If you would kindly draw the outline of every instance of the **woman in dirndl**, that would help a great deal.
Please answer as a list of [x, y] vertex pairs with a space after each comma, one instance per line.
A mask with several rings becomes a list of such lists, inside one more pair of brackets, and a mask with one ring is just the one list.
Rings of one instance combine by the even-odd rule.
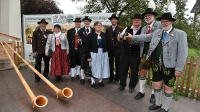
[[99, 80], [99, 87], [104, 87], [104, 85], [102, 79], [105, 78], [109, 78], [110, 74], [109, 62], [110, 42], [109, 38], [105, 33], [101, 32], [102, 24], [102, 23], [97, 21], [97, 22], [94, 23], [94, 26], [95, 32], [89, 34], [87, 38], [87, 43], [86, 47], [87, 59], [89, 61], [89, 65], [91, 66], [92, 75], [91, 80], [91, 84], [92, 88], [93, 88], [97, 89], [98, 87], [96, 83], [95, 82], [94, 78], [100, 79]]
[[58, 82], [62, 80], [62, 75], [68, 75], [70, 71], [69, 62], [68, 54], [69, 52], [69, 47], [68, 40], [65, 34], [61, 33], [61, 26], [57, 24], [55, 25], [54, 26], [54, 32], [53, 34], [49, 34], [48, 37], [46, 45], [45, 53], [48, 57], [48, 52], [50, 48], [52, 51], [51, 69], [51, 75], [55, 76], [56, 77], [56, 81]]

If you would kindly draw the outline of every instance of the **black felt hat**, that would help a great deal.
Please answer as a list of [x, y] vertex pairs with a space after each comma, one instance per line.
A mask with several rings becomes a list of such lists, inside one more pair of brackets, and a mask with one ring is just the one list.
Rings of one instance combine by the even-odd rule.
[[74, 18], [76, 19], [72, 22], [82, 22], [81, 18]]
[[120, 18], [115, 15], [117, 14], [112, 14], [111, 17], [107, 18], [110, 20], [113, 18], [116, 18], [118, 21], [119, 19]]
[[142, 15], [138, 13], [135, 13], [131, 19], [135, 19], [135, 18], [139, 19], [143, 19]]
[[86, 20], [93, 21], [88, 17], [90, 16], [86, 16], [82, 19], [83, 21]]
[[156, 16], [157, 16], [157, 13], [152, 10], [154, 9], [150, 8], [147, 8], [143, 14], [142, 13], [143, 18], [146, 14], [152, 14]]
[[162, 14], [162, 16], [156, 19], [160, 21], [162, 20], [160, 19], [166, 19], [174, 21], [175, 21], [177, 20], [173, 18], [171, 13], [167, 12], [167, 13]]
[[42, 20], [38, 22], [38, 24], [43, 23], [49, 24], [48, 23], [45, 19], [42, 19]]

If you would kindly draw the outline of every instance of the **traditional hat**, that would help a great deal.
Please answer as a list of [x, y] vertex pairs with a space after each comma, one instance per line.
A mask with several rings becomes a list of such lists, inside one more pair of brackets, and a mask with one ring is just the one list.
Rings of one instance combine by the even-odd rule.
[[142, 14], [136, 13], [132, 16], [134, 17], [131, 17], [131, 19], [135, 19], [135, 18], [139, 19], [143, 19], [144, 18], [140, 15]]
[[45, 19], [42, 19], [42, 20], [38, 22], [38, 24], [43, 23], [49, 24], [48, 23]]
[[110, 20], [113, 18], [116, 18], [118, 20], [120, 19], [115, 15], [117, 14], [112, 14], [111, 17], [107, 18]]
[[81, 18], [74, 18], [76, 19], [72, 22], [82, 22]]
[[83, 21], [86, 20], [93, 21], [88, 17], [90, 16], [86, 16], [82, 19]]
[[162, 20], [160, 19], [166, 19], [174, 21], [175, 21], [177, 20], [173, 18], [171, 13], [167, 12], [167, 13], [162, 14], [162, 16], [156, 19], [160, 21]]
[[142, 15], [143, 18], [146, 14], [152, 14], [156, 16], [157, 16], [157, 13], [152, 10], [154, 9], [150, 8], [147, 8], [143, 14]]

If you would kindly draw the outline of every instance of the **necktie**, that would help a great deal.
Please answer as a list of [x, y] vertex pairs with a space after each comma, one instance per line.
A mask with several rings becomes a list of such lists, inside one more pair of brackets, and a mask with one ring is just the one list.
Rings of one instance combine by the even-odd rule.
[[162, 42], [166, 42], [165, 41], [167, 37], [167, 32], [164, 32], [163, 35]]
[[45, 35], [46, 32], [44, 31], [42, 31], [42, 35]]
[[151, 33], [151, 29], [150, 25], [148, 25], [148, 29], [147, 34], [150, 34]]
[[89, 33], [89, 29], [87, 27], [86, 32]]

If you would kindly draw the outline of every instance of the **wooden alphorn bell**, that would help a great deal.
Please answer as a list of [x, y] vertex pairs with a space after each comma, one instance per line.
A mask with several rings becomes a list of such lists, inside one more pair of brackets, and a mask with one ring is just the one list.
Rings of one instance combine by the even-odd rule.
[[23, 62], [33, 71], [48, 85], [56, 92], [57, 98], [59, 97], [64, 98], [71, 98], [73, 96], [73, 92], [70, 88], [66, 87], [63, 89], [62, 90], [58, 88], [54, 85], [48, 80], [40, 73], [33, 67], [25, 60], [12, 48], [4, 41], [11, 50], [21, 59], [22, 59]]
[[31, 99], [33, 105], [33, 109], [36, 105], [36, 107], [43, 107], [47, 105], [48, 101], [46, 97], [42, 95], [39, 95], [36, 97], [30, 88], [20, 72], [15, 64], [12, 59], [5, 47], [1, 41], [1, 44], [3, 47], [11, 63], [15, 70], [23, 85]]

